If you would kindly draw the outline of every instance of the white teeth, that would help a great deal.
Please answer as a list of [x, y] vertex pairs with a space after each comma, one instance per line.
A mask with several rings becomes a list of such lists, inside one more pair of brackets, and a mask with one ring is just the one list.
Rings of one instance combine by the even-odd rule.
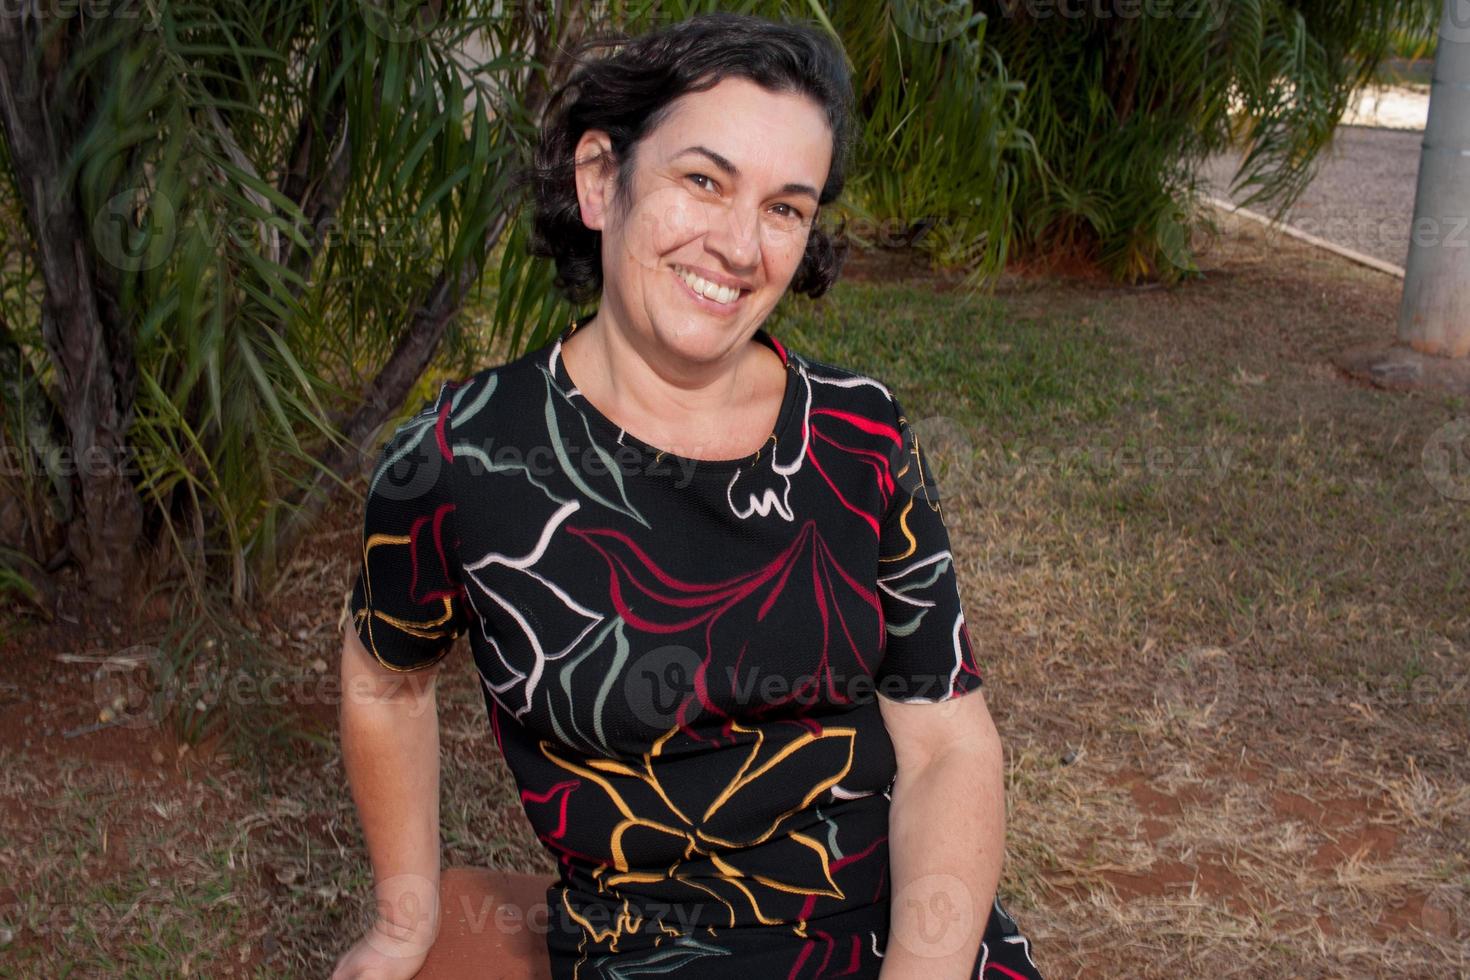
[[710, 282], [682, 267], [676, 267], [677, 274], [697, 292], [706, 297], [720, 303], [730, 303], [740, 295], [740, 290], [718, 285]]

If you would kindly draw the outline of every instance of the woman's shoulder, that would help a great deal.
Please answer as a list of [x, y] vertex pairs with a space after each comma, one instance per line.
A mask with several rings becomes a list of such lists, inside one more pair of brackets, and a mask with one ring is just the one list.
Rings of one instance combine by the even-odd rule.
[[808, 379], [814, 404], [863, 412], [874, 418], [888, 419], [899, 411], [896, 397], [883, 371], [864, 371], [848, 365], [820, 359], [798, 351], [790, 351], [801, 373]]
[[421, 412], [445, 415], [450, 425], [457, 426], [479, 419], [495, 417], [505, 419], [511, 416], [503, 412], [487, 413], [483, 411], [491, 399], [502, 402], [524, 396], [544, 394], [548, 345], [543, 345], [514, 357], [484, 366], [467, 375], [444, 379], [433, 399], [423, 408]]

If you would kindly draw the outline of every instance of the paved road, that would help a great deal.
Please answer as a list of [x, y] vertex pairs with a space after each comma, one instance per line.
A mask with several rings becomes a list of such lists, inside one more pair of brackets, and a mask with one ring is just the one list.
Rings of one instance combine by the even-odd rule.
[[[1325, 151], [1317, 177], [1287, 215], [1286, 221], [1299, 229], [1402, 267], [1407, 259], [1422, 132], [1345, 126], [1339, 128], [1332, 147]], [[1214, 196], [1239, 202], [1244, 194], [1229, 195], [1227, 188], [1241, 154], [1213, 158], [1201, 173]], [[1253, 210], [1267, 210], [1259, 204]]]

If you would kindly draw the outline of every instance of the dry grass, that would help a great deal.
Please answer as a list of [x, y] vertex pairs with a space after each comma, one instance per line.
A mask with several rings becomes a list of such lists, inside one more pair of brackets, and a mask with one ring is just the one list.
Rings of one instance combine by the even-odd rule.
[[[1327, 361], [1339, 349], [1390, 336], [1397, 295], [1395, 282], [1246, 227], [1231, 227], [1205, 254], [1206, 280], [1170, 290], [1016, 279], [990, 301], [964, 300], [921, 271], [904, 287], [864, 282], [861, 268], [820, 313], [798, 315], [778, 329], [795, 348], [891, 376], [913, 415], [931, 414], [920, 428], [937, 455], [965, 604], [987, 671], [988, 696], [1009, 749], [1009, 859], [1003, 889], [1047, 976], [1464, 976], [1470, 969], [1470, 762], [1470, 624], [1465, 597], [1470, 538], [1467, 504], [1436, 494], [1419, 461], [1429, 434], [1470, 407], [1431, 395], [1390, 395], [1346, 383]], [[334, 673], [340, 603], [354, 573], [358, 510], [346, 505], [298, 557], [291, 580], [245, 629], [266, 651], [253, 670], [302, 681], [292, 703], [269, 710], [275, 731], [313, 736], [291, 745], [252, 739], [266, 712], [249, 715], [234, 753], [199, 772], [177, 773], [165, 734], [128, 733], [143, 754], [118, 771], [94, 737], [10, 745], [0, 763], [0, 876], [10, 881], [2, 924], [15, 932], [7, 960], [38, 976], [80, 962], [76, 975], [225, 974], [320, 976], [367, 922], [370, 875], [335, 742], [335, 699], [310, 681]], [[470, 661], [462, 647], [441, 683], [444, 862], [547, 871], [553, 866], [529, 832], [510, 776], [494, 750]], [[12, 673], [7, 698], [66, 728], [58, 713], [88, 702], [78, 674]], [[93, 930], [41, 936], [18, 909], [99, 902]], [[164, 940], [116, 929], [137, 902], [162, 910]], [[6, 663], [32, 663], [48, 641], [36, 632], [10, 642]], [[130, 835], [97, 860], [104, 809]], [[941, 350], [911, 357], [917, 327]], [[155, 781], [146, 760], [157, 743], [168, 749]]]
[[[1345, 383], [1326, 361], [1340, 347], [1390, 336], [1397, 295], [1394, 283], [1282, 242], [1274, 252], [1250, 229], [1237, 228], [1211, 252], [1206, 281], [1183, 289], [1101, 292], [1020, 285], [1003, 298], [1013, 316], [1039, 309], [1054, 317], [1100, 319], [1168, 397], [1121, 408], [1105, 422], [1039, 437], [1068, 446], [1158, 448], [1157, 460], [1104, 470], [1022, 465], [1028, 447], [953, 468], [948, 505], [969, 613], [989, 666], [989, 692], [1010, 751], [1011, 851], [1006, 883], [1043, 966], [1054, 976], [1115, 975], [1121, 962], [1130, 976], [1463, 976], [1470, 967], [1470, 794], [1464, 750], [1469, 732], [1470, 621], [1464, 588], [1470, 537], [1466, 503], [1438, 496], [1421, 470], [1420, 451], [1430, 433], [1467, 407], [1436, 396], [1392, 396]], [[1230, 465], [1197, 473], [1180, 466], [1186, 447], [1215, 447]]]
[[149, 774], [123, 764], [100, 764], [80, 756], [40, 761], [18, 744], [0, 751], [0, 806], [6, 828], [0, 841], [0, 879], [6, 883], [2, 922], [14, 943], [0, 953], [0, 975], [11, 977], [60, 977], [248, 976], [258, 935], [250, 929], [251, 903], [260, 900], [260, 892], [248, 870], [250, 838], [232, 817], [243, 805], [242, 780], [227, 771], [205, 782], [177, 780], [159, 766]]

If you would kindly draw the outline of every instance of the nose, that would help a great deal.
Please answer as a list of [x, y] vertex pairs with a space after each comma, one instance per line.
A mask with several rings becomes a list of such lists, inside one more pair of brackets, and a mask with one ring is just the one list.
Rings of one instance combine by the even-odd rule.
[[706, 246], [708, 250], [722, 258], [730, 269], [735, 272], [753, 269], [759, 263], [760, 251], [759, 222], [753, 208], [733, 206], [712, 209], [710, 225], [706, 235]]

